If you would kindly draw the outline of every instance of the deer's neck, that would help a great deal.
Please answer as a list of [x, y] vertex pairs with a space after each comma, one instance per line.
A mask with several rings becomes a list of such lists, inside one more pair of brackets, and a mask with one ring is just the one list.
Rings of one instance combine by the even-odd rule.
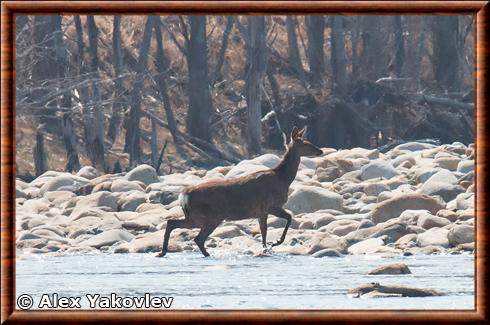
[[293, 148], [288, 148], [287, 152], [286, 152], [281, 161], [274, 169], [280, 180], [285, 182], [289, 186], [293, 181], [295, 179], [300, 162], [300, 156]]

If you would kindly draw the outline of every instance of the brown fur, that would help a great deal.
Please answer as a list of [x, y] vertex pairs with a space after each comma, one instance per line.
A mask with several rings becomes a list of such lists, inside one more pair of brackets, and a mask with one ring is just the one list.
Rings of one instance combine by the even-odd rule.
[[176, 228], [200, 228], [201, 230], [195, 241], [204, 256], [209, 256], [204, 246], [204, 241], [216, 228], [224, 220], [238, 220], [258, 218], [262, 237], [262, 245], [266, 248], [267, 220], [268, 213], [287, 220], [286, 225], [280, 240], [272, 246], [280, 245], [284, 241], [292, 216], [281, 207], [287, 202], [289, 187], [296, 175], [301, 156], [316, 156], [321, 155], [323, 151], [303, 139], [305, 129], [300, 131], [294, 127], [291, 142], [279, 165], [272, 169], [234, 178], [210, 181], [187, 187], [182, 194], [182, 205], [185, 215], [185, 220], [172, 220], [168, 221], [163, 243], [162, 251], [158, 256], [163, 256], [167, 253], [168, 241], [172, 230]]

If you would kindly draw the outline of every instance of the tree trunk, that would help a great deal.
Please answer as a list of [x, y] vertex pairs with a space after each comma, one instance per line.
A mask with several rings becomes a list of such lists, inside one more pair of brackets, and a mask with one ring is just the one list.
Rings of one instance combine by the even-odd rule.
[[334, 87], [333, 86], [334, 91], [343, 96], [346, 92], [346, 61], [344, 43], [343, 16], [332, 16], [332, 31], [331, 38], [332, 50], [331, 59]]
[[[151, 150], [151, 166], [155, 168], [156, 168], [158, 161], [159, 154], [158, 149], [157, 126], [154, 120], [155, 119], [151, 119], [151, 144], [150, 142]], [[158, 169], [157, 172], [158, 174]]]
[[438, 88], [443, 91], [458, 91], [460, 88], [460, 70], [458, 57], [457, 36], [459, 25], [459, 21], [457, 16], [439, 16], [434, 18], [433, 35], [433, 66], [436, 83]]
[[361, 67], [362, 77], [375, 81], [382, 77], [387, 77], [388, 73], [387, 68], [388, 64], [388, 60], [386, 52], [386, 33], [383, 32], [384, 28], [382, 28], [382, 20], [387, 18], [386, 17], [372, 16], [364, 16], [362, 19], [362, 40]]
[[34, 63], [32, 66], [32, 83], [38, 88], [31, 92], [29, 98], [30, 102], [34, 104], [35, 109], [39, 109], [40, 122], [45, 123], [46, 131], [54, 131], [59, 128], [56, 127], [58, 120], [56, 116], [56, 111], [52, 105], [52, 102], [47, 99], [48, 94], [52, 91], [50, 81], [56, 80], [59, 76], [59, 66], [57, 60], [55, 38], [55, 29], [60, 20], [55, 16], [34, 16], [33, 38], [35, 51], [34, 52]]
[[157, 46], [156, 65], [158, 73], [156, 77], [157, 82], [159, 87], [159, 92], [162, 98], [163, 103], [169, 129], [173, 139], [175, 145], [178, 143], [178, 130], [176, 121], [173, 112], [170, 99], [168, 93], [168, 89], [165, 76], [166, 76], [168, 69], [168, 59], [165, 55], [163, 48], [163, 42], [161, 30], [161, 22], [158, 16], [158, 20], [154, 27], [156, 34]]
[[152, 30], [156, 20], [159, 17], [153, 16], [149, 16], [146, 22], [142, 41], [140, 47], [139, 56], [137, 66], [137, 75], [131, 98], [131, 107], [129, 115], [129, 120], [127, 124], [125, 143], [125, 151], [130, 153], [130, 167], [140, 162], [141, 151], [140, 146], [140, 128], [139, 123], [140, 123], [142, 91], [147, 71], [147, 63], [148, 55], [152, 33]]
[[405, 48], [403, 32], [402, 20], [402, 16], [394, 16], [393, 26], [394, 28], [394, 43], [393, 41], [394, 48], [393, 55], [390, 65], [389, 63], [390, 75], [394, 77], [400, 77], [402, 73], [403, 66], [405, 57]]
[[95, 22], [94, 16], [87, 16], [87, 22], [89, 41], [89, 50], [91, 61], [90, 70], [91, 68], [92, 90], [92, 102], [94, 121], [95, 138], [89, 147], [89, 154], [95, 167], [103, 171], [106, 171], [105, 160], [105, 153], [104, 134], [105, 130], [104, 119], [104, 113], [102, 105], [101, 91], [99, 85], [100, 80], [98, 52], [98, 34], [99, 32]]
[[224, 61], [225, 54], [228, 46], [229, 36], [232, 30], [235, 20], [236, 19], [232, 16], [227, 16], [226, 26], [223, 34], [222, 41], [222, 45], [219, 52], [218, 56], [218, 60], [215, 71], [213, 79], [213, 84], [217, 82], [218, 80], [222, 78], [221, 73], [221, 71]]
[[42, 126], [41, 126], [37, 128], [36, 135], [36, 144], [33, 151], [34, 156], [35, 170], [36, 177], [39, 176], [44, 173], [47, 169], [47, 165], [45, 152], [44, 147], [44, 136], [42, 132]]
[[81, 20], [79, 16], [74, 16], [75, 26], [76, 26], [78, 55], [77, 54], [78, 66], [78, 81], [80, 85], [78, 88], [82, 110], [84, 129], [85, 146], [87, 153], [93, 162], [90, 148], [93, 148], [93, 144], [95, 140], [96, 133], [94, 128], [95, 124], [93, 113], [89, 105], [89, 97], [88, 88], [84, 85], [82, 85], [84, 79], [87, 72], [86, 66], [84, 62], [84, 53], [83, 30]]
[[308, 38], [308, 55], [310, 74], [312, 84], [317, 84], [321, 82], [325, 72], [324, 55], [324, 38], [325, 20], [324, 16], [306, 16], [306, 27]]
[[114, 82], [115, 89], [112, 107], [112, 112], [107, 137], [111, 144], [115, 142], [121, 123], [121, 119], [124, 108], [123, 102], [124, 102], [123, 96], [124, 92], [122, 80], [122, 65], [121, 42], [121, 33], [120, 28], [121, 20], [121, 16], [114, 16], [113, 25], [113, 34], [112, 38], [113, 48], [113, 64], [115, 81]]
[[351, 71], [351, 77], [352, 79], [360, 77], [359, 76], [359, 60], [358, 49], [360, 34], [360, 25], [361, 17], [357, 16], [355, 16], [351, 18], [352, 27], [351, 28], [351, 46], [352, 50], [351, 63], [352, 68]]
[[212, 102], [209, 89], [207, 51], [206, 16], [190, 16], [190, 36], [189, 47], [186, 49], [189, 75], [189, 107], [186, 124], [187, 133], [192, 136], [211, 143], [210, 125], [209, 120], [212, 111]]
[[288, 54], [289, 62], [293, 70], [297, 73], [303, 73], [303, 66], [301, 62], [299, 50], [297, 41], [296, 28], [296, 22], [294, 16], [286, 16], [287, 39], [288, 41]]
[[62, 115], [62, 125], [63, 137], [66, 150], [67, 162], [65, 167], [65, 171], [72, 172], [77, 172], [80, 168], [80, 164], [78, 155], [76, 149], [76, 135], [74, 130], [73, 123], [71, 115], [71, 112], [64, 112]]
[[248, 52], [248, 62], [247, 83], [246, 87], [247, 91], [247, 148], [249, 156], [261, 153], [261, 88], [266, 67], [265, 21], [265, 17], [261, 16], [248, 17], [249, 44], [247, 48]]

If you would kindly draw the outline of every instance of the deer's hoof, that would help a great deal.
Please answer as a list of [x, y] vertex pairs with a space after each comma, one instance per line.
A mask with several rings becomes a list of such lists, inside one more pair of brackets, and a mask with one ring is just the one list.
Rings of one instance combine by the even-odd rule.
[[163, 252], [161, 252], [156, 255], [154, 256], [157, 257], [163, 257], [167, 254]]
[[283, 243], [281, 242], [283, 241], [278, 241], [274, 243], [273, 242], [272, 247], [273, 247], [277, 246]]

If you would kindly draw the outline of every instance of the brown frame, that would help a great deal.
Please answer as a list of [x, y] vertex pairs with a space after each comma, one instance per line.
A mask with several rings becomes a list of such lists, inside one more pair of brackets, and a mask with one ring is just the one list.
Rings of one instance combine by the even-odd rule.
[[[486, 194], [488, 141], [486, 134], [488, 130], [487, 110], [488, 106], [488, 59], [489, 1], [310, 1], [306, 2], [296, 1], [164, 1], [115, 2], [107, 1], [37, 2], [7, 1], [1, 3], [1, 185], [1, 323], [28, 323], [35, 324], [59, 322], [68, 323], [110, 323], [130, 321], [140, 323], [170, 322], [230, 322], [239, 320], [249, 322], [350, 322], [357, 323], [364, 322], [409, 323], [434, 321], [439, 323], [454, 322], [488, 323], [488, 295], [486, 290], [488, 271], [488, 230]], [[476, 16], [475, 32], [476, 62], [475, 86], [476, 92], [476, 116], [475, 120], [476, 138], [476, 214], [475, 309], [468, 311], [417, 310], [405, 311], [310, 310], [306, 311], [296, 310], [275, 311], [255, 310], [235, 311], [231, 310], [207, 311], [172, 310], [162, 311], [15, 311], [15, 207], [14, 203], [15, 159], [15, 117], [13, 79], [15, 75], [14, 68], [14, 14], [56, 13], [66, 14], [108, 14], [119, 13], [142, 14], [150, 13], [169, 14], [316, 14], [467, 14]]]

